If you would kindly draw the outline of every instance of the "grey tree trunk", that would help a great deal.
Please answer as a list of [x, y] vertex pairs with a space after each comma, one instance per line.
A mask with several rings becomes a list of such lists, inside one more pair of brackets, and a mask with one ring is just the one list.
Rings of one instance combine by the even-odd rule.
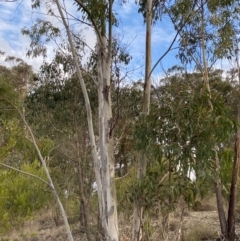
[[[239, 170], [240, 154], [240, 131], [238, 130], [235, 141], [235, 153], [233, 166], [232, 177], [231, 185], [229, 202], [228, 217], [228, 228], [227, 232], [228, 240], [230, 241], [234, 241], [235, 239], [236, 234], [235, 233], [235, 221], [236, 217], [235, 216], [236, 211], [236, 206], [237, 188], [238, 174]], [[240, 111], [240, 108], [237, 110]]]
[[74, 63], [76, 68], [77, 74], [82, 90], [84, 96], [85, 104], [87, 115], [88, 129], [91, 147], [92, 154], [94, 162], [94, 167], [96, 180], [98, 188], [97, 190], [99, 198], [98, 203], [99, 201], [99, 206], [100, 205], [102, 201], [101, 197], [102, 191], [101, 181], [100, 174], [100, 164], [98, 158], [96, 146], [92, 120], [92, 113], [89, 99], [84, 80], [80, 69], [79, 66], [78, 60], [75, 47], [74, 46], [70, 30], [65, 17], [63, 13], [62, 9], [58, 0], [55, 0], [57, 7], [63, 22], [65, 28], [67, 33], [68, 39], [73, 57]]
[[226, 238], [227, 232], [227, 221], [224, 208], [223, 202], [222, 191], [222, 187], [220, 177], [220, 167], [218, 154], [217, 147], [215, 149], [215, 162], [217, 175], [216, 186], [216, 196], [218, 213], [220, 225], [222, 237], [225, 238]]
[[[152, 0], [148, 0], [147, 2], [146, 17], [146, 35], [145, 66], [145, 82], [144, 86], [143, 107], [143, 115], [146, 116], [149, 114], [150, 103], [151, 81], [151, 63], [152, 59], [151, 52], [151, 47], [152, 25]], [[134, 204], [133, 219], [132, 237], [132, 241], [137, 241], [142, 240], [143, 230], [143, 208], [139, 202], [139, 200], [136, 200]], [[147, 158], [145, 154], [146, 153], [141, 152], [137, 154], [138, 166], [138, 170], [137, 179], [142, 180], [146, 175]]]

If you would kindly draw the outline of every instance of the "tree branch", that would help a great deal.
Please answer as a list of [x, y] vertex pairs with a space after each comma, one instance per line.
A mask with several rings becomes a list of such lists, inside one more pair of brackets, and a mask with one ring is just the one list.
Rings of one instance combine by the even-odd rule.
[[101, 45], [103, 40], [102, 39], [101, 33], [100, 33], [98, 28], [97, 25], [92, 17], [90, 12], [89, 11], [80, 0], [75, 0], [81, 7], [88, 16], [92, 23], [98, 37], [101, 42]]
[[[153, 67], [149, 75], [151, 76], [152, 73], [157, 66], [161, 61], [169, 52], [170, 50], [171, 52], [172, 47], [181, 31], [186, 24], [192, 14], [192, 11], [190, 13], [180, 28], [178, 29], [176, 34], [172, 42], [169, 47], [166, 51], [158, 60]], [[174, 23], [172, 18], [170, 17], [173, 23], [175, 28], [176, 28], [176, 25]], [[193, 10], [196, 5], [196, 1], [192, 8], [192, 10]]]
[[41, 178], [35, 175], [21, 170], [8, 165], [3, 163], [0, 163], [0, 165], [13, 170], [18, 172], [29, 176], [39, 180], [44, 183], [49, 187], [51, 188], [51, 187], [48, 182]]
[[108, 32], [108, 53], [107, 60], [110, 61], [112, 57], [112, 7], [113, 1], [111, 0], [109, 0], [109, 19], [108, 23], [109, 21], [108, 25], [109, 23], [108, 29], [109, 27]]

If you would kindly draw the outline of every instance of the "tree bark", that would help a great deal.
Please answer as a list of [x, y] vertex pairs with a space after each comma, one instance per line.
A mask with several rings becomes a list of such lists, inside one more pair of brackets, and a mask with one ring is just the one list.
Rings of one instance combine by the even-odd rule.
[[223, 204], [222, 192], [222, 188], [220, 178], [220, 167], [218, 155], [217, 150], [217, 148], [215, 148], [215, 161], [217, 177], [216, 184], [216, 195], [217, 205], [219, 220], [221, 229], [221, 233], [223, 238], [226, 238], [227, 232], [227, 218], [226, 220], [225, 212]]
[[235, 51], [237, 68], [238, 72], [238, 119], [237, 117], [238, 123], [238, 127], [235, 139], [235, 145], [234, 149], [235, 153], [234, 158], [232, 173], [232, 177], [231, 184], [229, 201], [228, 218], [228, 227], [227, 234], [229, 241], [234, 241], [235, 239], [235, 218], [237, 195], [238, 176], [239, 174], [240, 154], [240, 126], [239, 128], [240, 122], [240, 88], [239, 90], [240, 84], [240, 70], [238, 54], [239, 54], [238, 43], [237, 39], [236, 41], [236, 49]]
[[232, 178], [231, 185], [229, 202], [228, 217], [228, 228], [227, 232], [228, 240], [230, 241], [234, 241], [235, 239], [235, 212], [236, 206], [237, 188], [238, 174], [239, 170], [240, 152], [240, 132], [238, 131], [235, 142], [235, 153], [233, 167], [232, 174]]
[[[74, 64], [76, 68], [77, 76], [79, 80], [82, 90], [85, 102], [85, 104], [87, 115], [88, 130], [91, 148], [93, 158], [94, 162], [94, 168], [96, 181], [97, 185], [98, 201], [99, 206], [101, 206], [103, 201], [102, 194], [102, 186], [101, 173], [100, 162], [98, 158], [96, 145], [95, 140], [95, 136], [93, 126], [92, 118], [92, 114], [89, 97], [87, 91], [85, 83], [80, 69], [76, 52], [69, 27], [67, 23], [59, 2], [59, 0], [55, 0], [57, 7], [66, 30], [68, 39], [74, 62]], [[101, 211], [100, 210], [100, 215], [102, 215]]]
[[[226, 237], [227, 231], [227, 222], [224, 209], [222, 197], [222, 190], [220, 178], [220, 165], [217, 150], [217, 148], [215, 148], [215, 164], [217, 173], [216, 188], [215, 190], [216, 194], [217, 206], [218, 210], [219, 222], [220, 222], [221, 232], [224, 238]], [[208, 71], [208, 67], [206, 55], [205, 33], [205, 17], [204, 6], [204, 2], [205, 1], [201, 0], [201, 30], [202, 34], [201, 45], [202, 50], [203, 68], [203, 74], [204, 84], [206, 88], [207, 92], [209, 96], [208, 101], [211, 111], [213, 111], [213, 106], [211, 98], [211, 91], [209, 81]]]
[[[152, 0], [148, 0], [147, 2], [146, 17], [146, 34], [145, 67], [145, 82], [144, 87], [143, 106], [143, 110], [142, 114], [146, 117], [149, 113], [150, 104], [151, 82], [151, 63], [152, 59], [151, 52], [151, 47], [152, 25]], [[143, 230], [143, 208], [140, 203], [139, 200], [135, 200], [134, 205], [133, 218], [132, 241], [137, 241], [142, 240]], [[142, 180], [146, 175], [147, 158], [145, 154], [146, 153], [140, 152], [137, 157], [138, 163], [138, 172], [137, 179]]]
[[108, 43], [106, 38], [107, 34], [106, 35], [105, 19], [102, 19], [101, 30], [98, 30], [99, 33], [97, 38], [98, 42], [98, 79], [99, 119], [99, 142], [101, 162], [101, 175], [103, 199], [101, 206], [99, 206], [101, 222], [104, 232], [105, 239], [108, 241], [118, 241], [119, 239], [118, 221], [117, 204], [116, 196], [115, 177], [114, 143], [113, 135], [114, 123], [112, 115], [111, 86], [111, 80], [110, 78], [112, 58], [112, 1], [109, 0], [108, 10], [109, 14], [108, 19]]
[[99, 47], [99, 51], [100, 61], [98, 61], [99, 65], [99, 72], [101, 73], [99, 76], [99, 84], [100, 88], [98, 92], [99, 94], [99, 115], [100, 149], [100, 153], [102, 165], [102, 177], [101, 175], [103, 186], [103, 202], [100, 208], [102, 215], [101, 217], [102, 221], [102, 225], [105, 230], [106, 240], [118, 240], [119, 233], [118, 228], [117, 199], [116, 201], [115, 174], [114, 146], [113, 134], [114, 122], [112, 117], [111, 96], [110, 70], [111, 62], [111, 56], [109, 56], [110, 52], [109, 51], [106, 53], [107, 46], [105, 37], [102, 35], [102, 41], [98, 43]]
[[[108, 43], [107, 45], [106, 32], [106, 27], [105, 25], [107, 20], [102, 17], [101, 20], [101, 29], [99, 30], [91, 15], [89, 15], [97, 35], [99, 55], [98, 68], [98, 74], [99, 114], [99, 137], [100, 159], [99, 161], [95, 141], [95, 137], [93, 129], [91, 106], [86, 88], [78, 62], [76, 51], [69, 28], [58, 0], [55, 0], [64, 25], [66, 30], [77, 73], [78, 78], [80, 82], [85, 101], [87, 113], [88, 127], [93, 159], [94, 159], [94, 167], [97, 186], [99, 210], [101, 222], [104, 232], [105, 239], [108, 241], [119, 241], [117, 207], [115, 183], [115, 167], [113, 142], [113, 123], [111, 101], [110, 70], [112, 58], [112, 0], [107, 1], [109, 7], [108, 22], [109, 27], [108, 34]], [[82, 1], [77, 1], [86, 13], [89, 14], [89, 12], [81, 2]]]

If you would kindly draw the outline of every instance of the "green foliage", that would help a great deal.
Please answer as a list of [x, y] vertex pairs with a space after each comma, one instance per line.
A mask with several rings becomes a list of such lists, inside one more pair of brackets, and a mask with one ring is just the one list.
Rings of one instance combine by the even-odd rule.
[[[236, 130], [236, 124], [232, 107], [225, 100], [226, 96], [231, 93], [233, 88], [228, 84], [219, 79], [217, 72], [209, 73], [212, 83], [212, 97], [213, 111], [209, 105], [209, 96], [207, 91], [203, 88], [197, 73], [189, 74], [179, 72], [169, 76], [158, 89], [154, 90], [150, 116], [146, 117], [141, 117], [135, 128], [134, 136], [134, 140], [137, 150], [143, 150], [146, 154], [148, 158], [147, 175], [143, 182], [135, 184], [133, 193], [136, 197], [132, 195], [132, 199], [140, 198], [145, 206], [151, 206], [159, 200], [164, 204], [164, 200], [170, 199], [174, 204], [182, 196], [185, 201], [190, 205], [194, 205], [197, 193], [202, 197], [207, 194], [209, 190], [213, 190], [216, 178], [215, 153], [216, 147], [220, 161], [220, 165], [223, 165], [220, 175], [224, 183], [229, 183], [230, 168], [232, 164], [232, 150], [230, 153], [231, 142]], [[167, 173], [169, 173], [168, 181], [157, 185], [161, 179]], [[192, 182], [189, 178], [190, 171], [196, 175], [196, 181]], [[223, 174], [226, 170], [228, 174]]]
[[30, 50], [28, 50], [27, 55], [30, 56], [36, 57], [42, 54], [45, 58], [47, 55], [47, 50], [45, 44], [56, 38], [60, 36], [60, 30], [52, 25], [52, 23], [48, 21], [40, 20], [42, 19], [37, 19], [35, 24], [30, 28], [32, 29], [27, 29], [26, 27], [22, 29], [22, 34], [25, 35], [29, 36], [31, 39]]
[[[165, 3], [168, 1], [164, 0], [153, 0], [152, 3], [152, 8], [153, 14], [152, 20], [153, 18], [153, 23], [155, 23], [161, 18], [163, 14], [166, 10]], [[139, 2], [138, 0], [139, 8], [138, 12], [143, 14], [144, 20], [146, 19], [146, 11], [147, 1], [145, 0], [140, 0]]]
[[116, 190], [118, 203], [118, 207], [119, 211], [123, 211], [125, 214], [128, 210], [130, 214], [131, 213], [132, 207], [132, 200], [129, 200], [129, 193], [131, 192], [130, 190], [136, 178], [136, 168], [130, 168], [128, 171], [128, 172], [127, 176], [119, 178], [116, 179]]
[[76, 1], [74, 1], [77, 6], [78, 11], [81, 11], [83, 21], [84, 21], [88, 20], [92, 25], [92, 22], [95, 22], [96, 26], [103, 36], [106, 32], [106, 24], [109, 18], [109, 17], [111, 13], [112, 19], [112, 24], [116, 26], [118, 25], [118, 22], [114, 13], [114, 12], [109, 13], [109, 5], [108, 1], [104, 0], [95, 1], [95, 0], [82, 0], [80, 5], [79, 1], [74, 0]]
[[179, 46], [180, 46], [178, 56], [181, 62], [187, 64], [193, 61], [198, 69], [202, 69], [203, 61], [198, 56], [202, 54], [201, 51], [202, 39], [206, 48], [206, 59], [210, 67], [218, 59], [222, 59], [226, 58], [231, 59], [232, 56], [235, 56], [234, 52], [236, 47], [236, 37], [239, 32], [239, 14], [237, 9], [239, 9], [239, 1], [222, 1], [216, 0], [203, 3], [200, 1], [179, 0], [174, 2], [168, 11], [168, 13], [174, 25], [176, 30], [180, 31]]
[[[134, 202], [136, 200], [140, 201], [140, 204], [145, 207], [146, 210], [151, 210], [154, 206], [161, 205], [162, 210], [169, 212], [174, 210], [175, 206], [182, 197], [189, 206], [195, 205], [195, 203], [197, 192], [197, 188], [194, 182], [191, 182], [189, 178], [183, 175], [178, 172], [168, 173], [166, 172], [164, 173], [160, 165], [155, 165], [148, 168], [147, 174], [145, 178], [141, 181], [133, 181], [132, 185], [128, 194], [130, 202]], [[167, 177], [165, 176], [167, 173]]]
[[229, 197], [229, 193], [232, 176], [232, 161], [234, 157], [234, 150], [231, 148], [225, 148], [219, 152], [220, 166], [221, 166], [220, 171], [220, 178], [222, 186], [222, 192], [224, 197], [225, 197], [227, 201]]
[[[31, 74], [31, 68], [20, 60], [7, 56], [8, 61], [15, 61], [19, 64], [10, 68], [12, 69], [1, 68], [3, 74], [0, 76], [0, 88], [2, 92], [0, 100], [1, 109], [0, 118], [0, 128], [1, 132], [0, 147], [0, 164], [5, 164], [11, 167], [19, 169], [22, 171], [33, 174], [45, 180], [45, 175], [39, 161], [37, 160], [38, 156], [34, 147], [27, 129], [24, 125], [20, 116], [20, 111], [24, 114], [23, 105], [23, 100], [26, 94], [25, 83], [22, 79], [30, 80], [28, 75]], [[46, 186], [38, 180], [28, 176], [24, 175], [0, 165], [0, 195], [1, 199], [0, 204], [0, 232], [4, 232], [11, 228], [15, 224], [19, 223], [26, 218], [31, 216], [32, 212], [36, 211], [44, 206], [50, 197]], [[49, 139], [43, 138], [38, 141], [39, 147], [43, 153], [44, 157], [49, 155], [54, 144]]]
[[[4, 169], [1, 166], [0, 173], [0, 228], [0, 232], [4, 232], [10, 229], [14, 225], [19, 224], [25, 219], [31, 217], [32, 213], [36, 211], [45, 206], [47, 202], [51, 199], [50, 193], [44, 185], [40, 181], [26, 175], [25, 175]], [[21, 170], [30, 173], [34, 174], [44, 179], [45, 179], [45, 175], [43, 169], [39, 165], [38, 161], [36, 160], [33, 162], [28, 164], [26, 163], [21, 166]]]

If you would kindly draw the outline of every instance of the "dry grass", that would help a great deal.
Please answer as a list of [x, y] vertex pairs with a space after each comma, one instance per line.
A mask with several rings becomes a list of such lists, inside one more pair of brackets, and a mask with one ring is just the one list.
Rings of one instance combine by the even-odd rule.
[[[49, 209], [44, 209], [39, 212], [32, 218], [26, 221], [20, 226], [16, 228], [12, 229], [2, 237], [1, 237], [0, 241], [32, 241], [47, 240], [50, 236], [54, 236], [60, 233], [64, 232], [64, 228], [62, 226], [56, 227], [56, 225], [54, 219], [53, 210], [48, 208]], [[42, 239], [38, 238], [42, 236]]]
[[217, 238], [217, 233], [213, 231], [209, 225], [205, 224], [199, 224], [201, 225], [196, 225], [195, 228], [192, 229], [184, 232], [186, 233], [183, 236], [182, 241], [201, 241], [205, 240], [206, 241], [210, 241], [215, 240], [216, 236]]
[[[182, 234], [181, 241], [213, 241], [218, 237], [219, 231], [219, 226], [218, 215], [216, 210], [216, 206], [214, 198], [209, 198], [202, 201], [202, 204], [198, 211], [189, 211], [184, 203], [180, 203], [175, 212], [170, 215], [168, 219], [163, 219], [161, 214], [153, 216], [154, 212], [147, 214], [145, 218], [146, 222], [144, 227], [145, 229], [144, 241], [176, 241], [178, 232]], [[54, 221], [54, 212], [50, 209], [46, 209], [38, 212], [34, 219], [26, 221], [22, 226], [17, 229], [11, 230], [5, 237], [0, 237], [0, 241], [63, 241], [67, 240], [63, 224], [57, 227]], [[120, 236], [123, 241], [128, 241], [131, 239], [132, 217], [131, 215], [124, 213], [119, 213], [119, 226]], [[84, 234], [80, 232], [80, 226], [78, 222], [71, 224], [75, 241], [85, 241], [86, 239]], [[95, 225], [91, 225], [91, 231], [93, 235], [97, 232]], [[240, 231], [238, 227], [237, 223], [237, 231]]]
[[213, 195], [211, 196], [209, 196], [203, 199], [204, 200], [199, 200], [200, 204], [200, 205], [194, 208], [193, 207], [193, 211], [200, 211], [198, 212], [205, 211], [217, 211], [216, 201], [216, 197]]

